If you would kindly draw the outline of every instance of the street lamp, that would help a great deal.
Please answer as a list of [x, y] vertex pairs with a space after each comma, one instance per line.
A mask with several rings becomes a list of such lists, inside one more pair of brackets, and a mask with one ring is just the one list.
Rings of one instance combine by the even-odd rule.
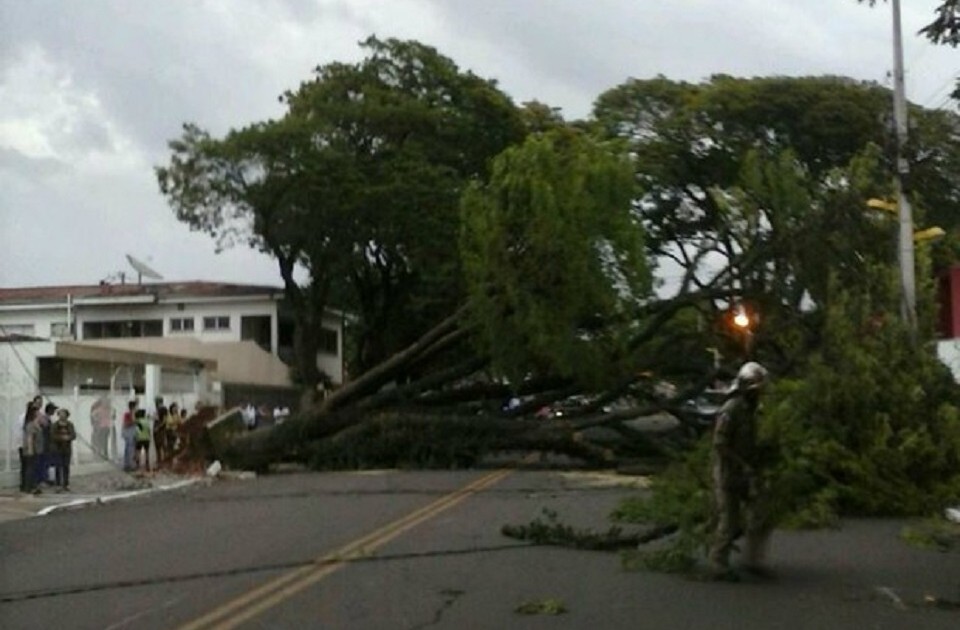
[[743, 304], [738, 304], [732, 310], [732, 316], [729, 321], [737, 334], [742, 335], [743, 348], [745, 356], [749, 356], [752, 349], [753, 341], [753, 329], [757, 323], [757, 319], [754, 314], [748, 311]]

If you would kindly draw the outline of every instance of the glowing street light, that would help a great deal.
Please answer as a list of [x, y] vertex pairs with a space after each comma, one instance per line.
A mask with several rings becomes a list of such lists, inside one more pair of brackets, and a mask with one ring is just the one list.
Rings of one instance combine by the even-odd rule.
[[743, 350], [745, 357], [750, 355], [753, 343], [753, 328], [757, 322], [757, 318], [753, 316], [756, 314], [751, 312], [743, 305], [739, 304], [734, 307], [732, 317], [729, 321], [734, 331], [736, 331], [735, 337], [741, 338], [743, 345]]

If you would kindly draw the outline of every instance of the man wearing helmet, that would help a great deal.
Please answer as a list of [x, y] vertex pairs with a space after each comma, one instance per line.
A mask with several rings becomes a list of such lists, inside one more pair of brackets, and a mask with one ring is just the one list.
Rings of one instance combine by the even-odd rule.
[[762, 573], [766, 547], [771, 528], [757, 504], [760, 483], [757, 467], [756, 424], [760, 393], [768, 378], [768, 372], [760, 363], [748, 362], [742, 366], [724, 404], [719, 412], [713, 435], [712, 456], [712, 478], [716, 516], [716, 525], [709, 553], [710, 570], [718, 577], [732, 576], [729, 565], [729, 557], [735, 541], [742, 533], [746, 539], [743, 551], [743, 566], [749, 571]]

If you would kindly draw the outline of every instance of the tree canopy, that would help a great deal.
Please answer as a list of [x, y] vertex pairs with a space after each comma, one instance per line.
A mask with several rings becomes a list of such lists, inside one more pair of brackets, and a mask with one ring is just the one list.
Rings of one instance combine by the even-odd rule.
[[[727, 295], [715, 308], [727, 308], [732, 300], [762, 301], [766, 323], [783, 323], [792, 313], [824, 306], [829, 275], [838, 273], [841, 284], [858, 285], [871, 262], [893, 263], [894, 249], [885, 242], [893, 227], [865, 209], [867, 199], [890, 194], [892, 133], [889, 126], [890, 92], [876, 85], [835, 77], [737, 79], [721, 75], [696, 85], [662, 78], [629, 81], [600, 95], [595, 105], [595, 118], [604, 135], [626, 141], [635, 157], [636, 176], [644, 192], [637, 204], [651, 253], [666, 262], [664, 270], [678, 270], [680, 292], [690, 287], [727, 289]], [[914, 109], [917, 131], [910, 149], [912, 190], [921, 220], [934, 220], [949, 231], [957, 230], [960, 183], [956, 136], [959, 121], [954, 114]]]
[[[216, 237], [223, 245], [240, 239], [277, 258], [288, 298], [297, 320], [298, 374], [309, 389], [320, 380], [315, 359], [323, 313], [331, 298], [358, 315], [356, 371], [364, 371], [412, 341], [462, 299], [462, 284], [456, 248], [458, 197], [467, 180], [485, 175], [491, 158], [526, 133], [521, 113], [493, 82], [459, 70], [452, 61], [422, 43], [370, 38], [361, 44], [368, 56], [356, 64], [331, 63], [317, 68], [315, 77], [281, 96], [288, 110], [280, 120], [257, 123], [215, 139], [194, 125], [185, 126], [183, 137], [170, 143], [172, 154], [170, 165], [156, 169], [160, 185], [181, 220]], [[305, 269], [308, 280], [298, 283], [297, 268]]]
[[460, 247], [482, 350], [494, 359], [495, 367], [518, 382], [526, 375], [556, 374], [596, 385], [629, 368], [627, 345], [639, 306], [650, 297], [651, 279], [643, 246], [642, 230], [630, 207], [636, 192], [629, 160], [582, 133], [565, 129], [529, 137], [525, 144], [507, 150], [496, 159], [489, 183], [474, 183], [463, 196]]

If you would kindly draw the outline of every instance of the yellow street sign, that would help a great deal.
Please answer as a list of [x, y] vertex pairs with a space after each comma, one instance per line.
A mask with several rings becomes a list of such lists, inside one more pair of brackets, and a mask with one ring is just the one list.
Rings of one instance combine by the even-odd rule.
[[876, 198], [872, 198], [867, 201], [867, 206], [871, 208], [893, 213], [898, 213], [898, 206], [896, 202], [891, 200], [885, 200]]
[[945, 235], [945, 231], [941, 228], [937, 226], [914, 232], [913, 238], [915, 242], [920, 242], [939, 238]]

